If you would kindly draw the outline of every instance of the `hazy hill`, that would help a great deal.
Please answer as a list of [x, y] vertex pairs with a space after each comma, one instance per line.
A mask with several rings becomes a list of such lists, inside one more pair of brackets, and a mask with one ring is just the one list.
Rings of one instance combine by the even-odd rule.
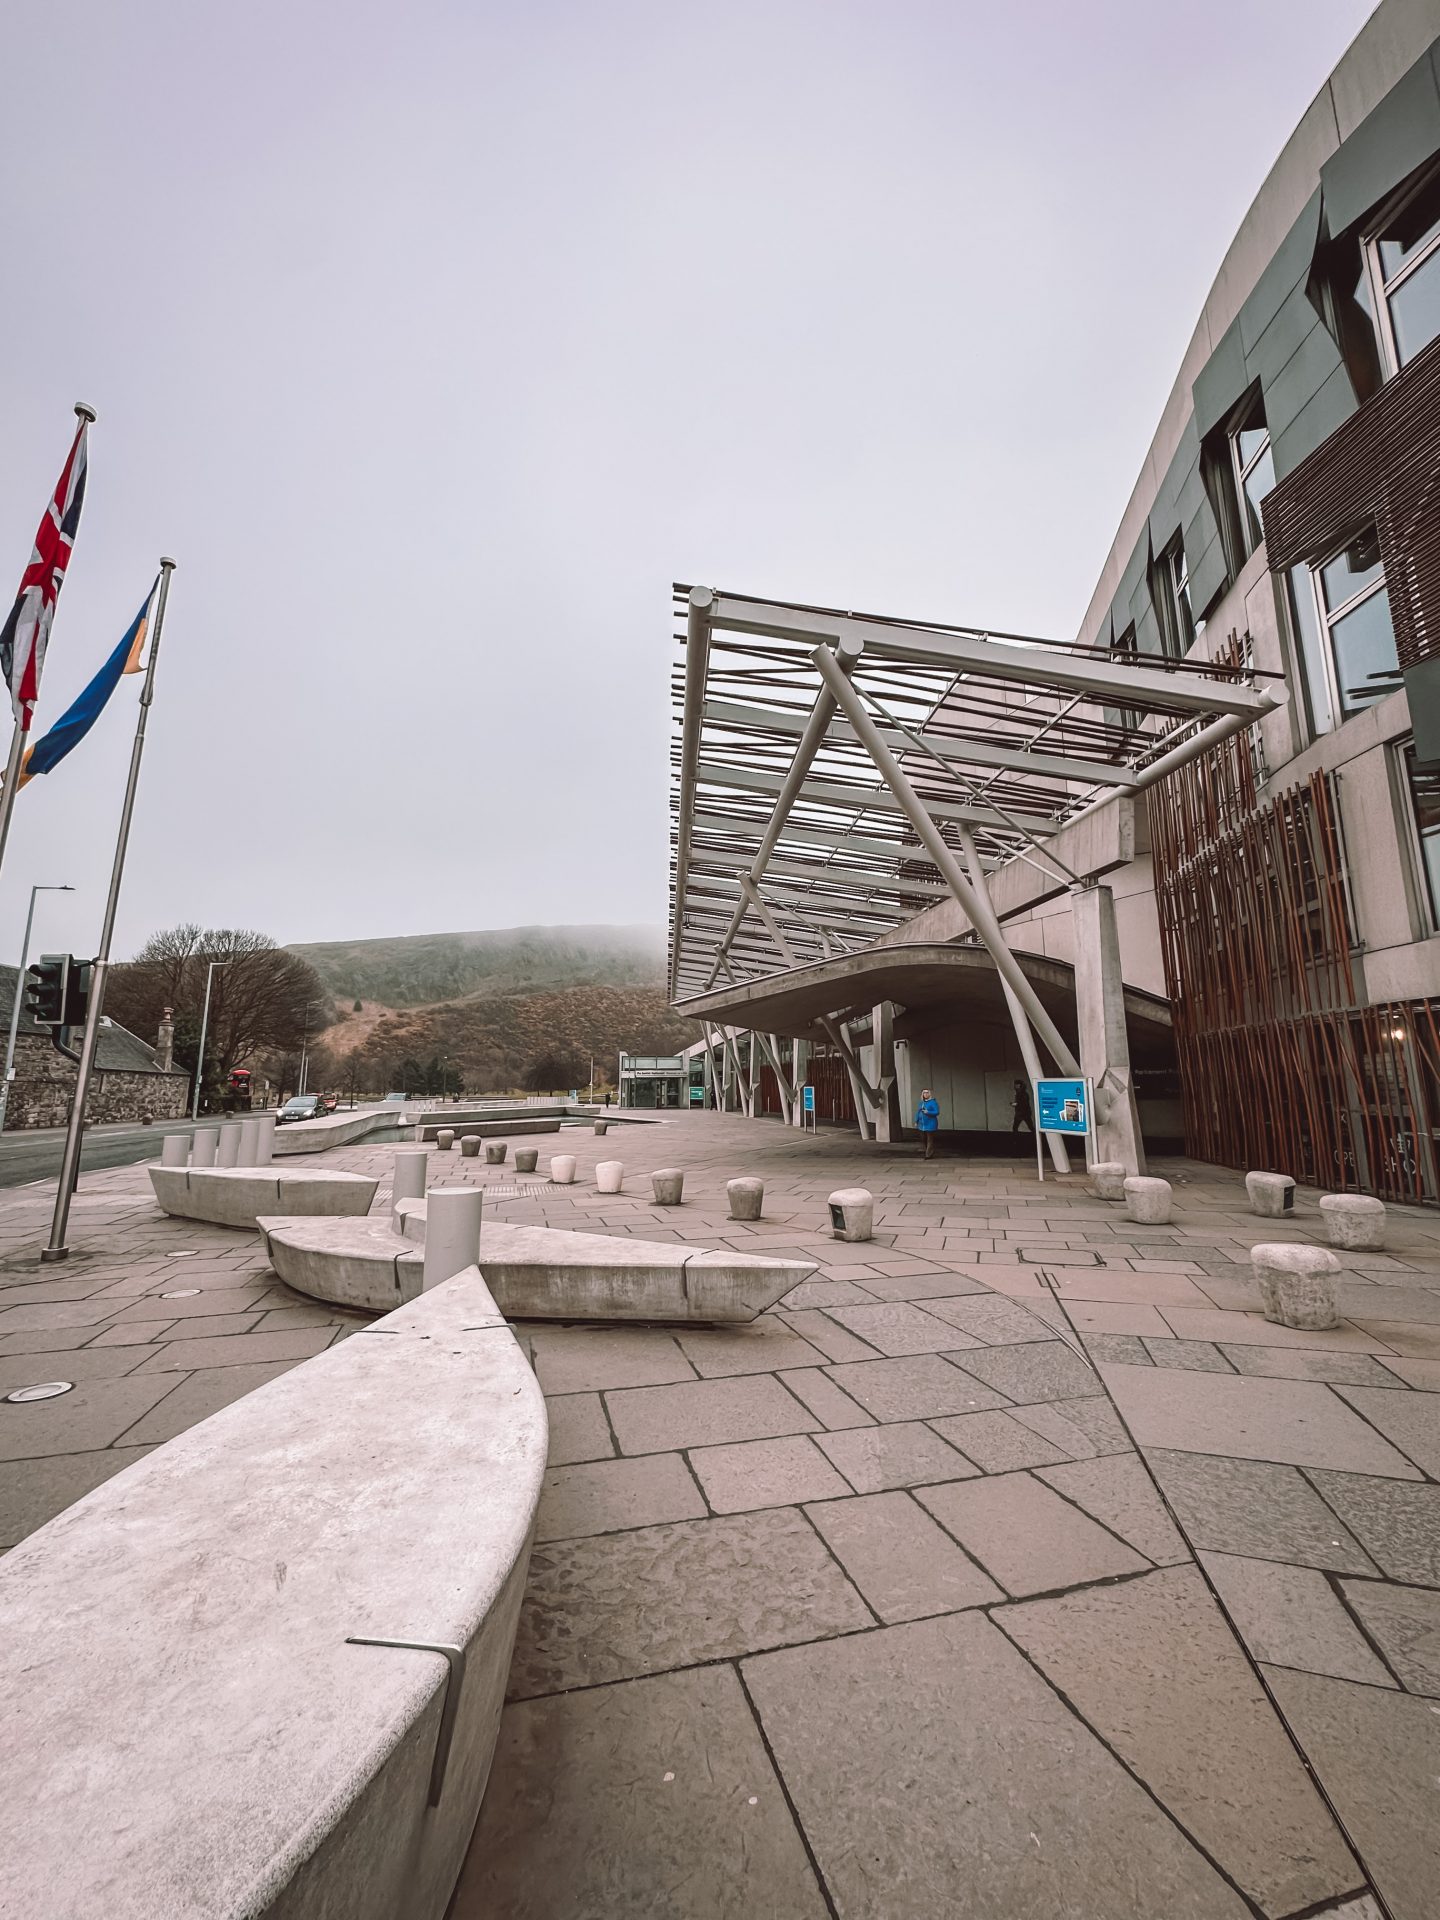
[[580, 927], [531, 927], [294, 945], [289, 949], [311, 964], [339, 999], [377, 1001], [388, 1007], [415, 1007], [485, 995], [567, 986], [664, 986], [664, 934], [655, 927], [584, 926]]
[[335, 1019], [323, 1039], [342, 1079], [350, 1056], [360, 1054], [375, 1085], [400, 1085], [403, 1062], [447, 1059], [475, 1092], [519, 1086], [528, 1067], [547, 1053], [569, 1056], [580, 1074], [594, 1055], [598, 1077], [613, 1081], [618, 1050], [669, 1053], [699, 1038], [698, 1028], [670, 1012], [664, 992], [664, 936], [654, 928], [595, 926], [515, 929], [297, 945], [289, 949], [311, 964], [334, 994]]

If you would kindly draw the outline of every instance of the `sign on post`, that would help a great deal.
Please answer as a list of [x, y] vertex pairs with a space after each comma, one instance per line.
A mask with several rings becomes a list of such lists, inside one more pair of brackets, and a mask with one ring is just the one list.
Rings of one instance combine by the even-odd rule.
[[802, 1088], [803, 1123], [813, 1128], [816, 1124], [815, 1091], [813, 1084], [805, 1084]]
[[1087, 1137], [1087, 1162], [1089, 1158], [1088, 1136], [1093, 1132], [1093, 1088], [1090, 1081], [1080, 1078], [1038, 1079], [1033, 1083], [1034, 1105], [1034, 1124], [1039, 1180], [1044, 1180], [1044, 1158], [1043, 1135], [1048, 1133]]

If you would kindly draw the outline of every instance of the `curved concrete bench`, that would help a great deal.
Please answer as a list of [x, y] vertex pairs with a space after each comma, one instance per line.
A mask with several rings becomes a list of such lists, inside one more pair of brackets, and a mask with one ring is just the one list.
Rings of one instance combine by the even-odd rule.
[[418, 1136], [414, 1119], [397, 1106], [354, 1113], [346, 1112], [307, 1121], [295, 1122], [276, 1128], [273, 1151], [276, 1156], [294, 1156], [317, 1152], [360, 1141], [378, 1133], [398, 1139], [415, 1140]]
[[148, 1170], [157, 1201], [167, 1214], [227, 1226], [246, 1228], [255, 1226], [260, 1215], [357, 1216], [367, 1214], [379, 1184], [377, 1179], [332, 1169], [286, 1170], [272, 1166], [255, 1169], [227, 1168], [168, 1168], [153, 1164]]
[[[216, 1920], [343, 1915], [349, 1920], [441, 1920], [471, 1838], [493, 1753], [546, 1457], [546, 1413], [536, 1380], [475, 1269], [260, 1388], [125, 1469], [29, 1537], [0, 1563], [0, 1681], [10, 1735], [0, 1747], [0, 1791], [7, 1814], [4, 1901], [18, 1914], [153, 1920], [183, 1912]], [[365, 1639], [424, 1642], [464, 1656], [362, 1644]]]
[[[816, 1263], [696, 1249], [679, 1244], [510, 1224], [486, 1219], [480, 1230], [480, 1268], [501, 1312], [510, 1318], [675, 1321], [750, 1321], [816, 1271]], [[293, 1289], [326, 1301], [384, 1311], [409, 1288], [419, 1289], [426, 1202], [407, 1198], [395, 1204], [404, 1237], [397, 1240], [380, 1221], [262, 1219], [259, 1223], [275, 1273]]]

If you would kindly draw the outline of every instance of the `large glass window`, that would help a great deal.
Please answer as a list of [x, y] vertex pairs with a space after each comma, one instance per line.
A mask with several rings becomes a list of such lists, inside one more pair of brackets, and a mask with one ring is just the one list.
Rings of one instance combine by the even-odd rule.
[[1292, 572], [1292, 598], [1315, 732], [1325, 732], [1398, 688], [1401, 681], [1382, 562], [1373, 526], [1312, 570], [1299, 566]]
[[1415, 838], [1416, 864], [1429, 926], [1432, 930], [1440, 927], [1440, 770], [1421, 770], [1417, 766], [1413, 743], [1404, 749], [1403, 760]]
[[1378, 330], [1389, 371], [1396, 372], [1440, 334], [1440, 171], [1434, 171], [1390, 209], [1367, 240], [1365, 249], [1372, 290], [1372, 310], [1379, 321]]

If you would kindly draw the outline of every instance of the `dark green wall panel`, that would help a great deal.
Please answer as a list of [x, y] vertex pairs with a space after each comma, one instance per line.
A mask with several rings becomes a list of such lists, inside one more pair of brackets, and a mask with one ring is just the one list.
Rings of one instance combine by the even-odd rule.
[[1354, 395], [1346, 371], [1341, 367], [1336, 370], [1284, 431], [1272, 436], [1276, 479], [1284, 478], [1357, 409]]
[[1327, 226], [1332, 236], [1342, 233], [1380, 202], [1404, 179], [1440, 149], [1440, 87], [1430, 53], [1413, 66], [1321, 168]]

